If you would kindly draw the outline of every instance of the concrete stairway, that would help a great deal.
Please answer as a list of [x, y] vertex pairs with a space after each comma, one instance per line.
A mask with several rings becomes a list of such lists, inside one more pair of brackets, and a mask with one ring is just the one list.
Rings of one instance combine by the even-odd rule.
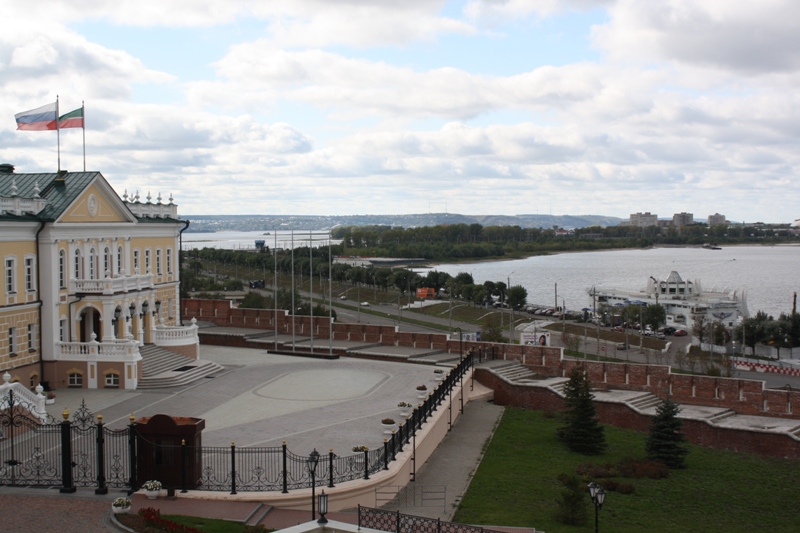
[[148, 345], [139, 349], [143, 359], [143, 376], [138, 385], [137, 389], [148, 389], [174, 387], [186, 385], [220, 371], [224, 368], [210, 361], [197, 360], [177, 354], [153, 345]]
[[652, 407], [660, 405], [663, 401], [662, 399], [650, 393], [645, 393], [632, 399], [626, 402], [627, 404], [635, 410], [640, 412]]
[[516, 383], [526, 383], [532, 381], [539, 381], [540, 379], [537, 374], [518, 362], [517, 364], [511, 364], [494, 370], [495, 373], [508, 381]]

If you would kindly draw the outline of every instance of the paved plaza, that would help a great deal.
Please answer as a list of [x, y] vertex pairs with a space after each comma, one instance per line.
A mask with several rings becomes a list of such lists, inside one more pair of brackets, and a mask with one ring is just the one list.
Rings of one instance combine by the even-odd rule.
[[293, 453], [306, 454], [315, 449], [325, 453], [331, 448], [338, 454], [349, 454], [354, 445], [366, 445], [372, 448], [383, 444], [383, 436], [380, 420], [387, 417], [399, 419], [398, 402], [418, 403], [414, 388], [424, 383], [431, 390], [436, 384], [432, 365], [388, 362], [348, 358], [325, 360], [271, 354], [266, 350], [202, 345], [200, 357], [221, 364], [225, 370], [191, 385], [179, 388], [135, 391], [72, 389], [57, 389], [56, 403], [48, 407], [48, 412], [58, 419], [65, 408], [74, 413], [83, 400], [90, 411], [102, 414], [108, 427], [121, 427], [128, 424], [131, 412], [136, 419], [157, 414], [203, 418], [206, 422], [202, 443], [207, 446], [227, 446], [234, 442], [239, 446], [280, 446], [284, 439]]

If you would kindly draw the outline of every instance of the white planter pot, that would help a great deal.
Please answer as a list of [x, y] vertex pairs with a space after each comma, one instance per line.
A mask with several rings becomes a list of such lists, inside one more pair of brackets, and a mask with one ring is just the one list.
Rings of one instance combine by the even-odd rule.
[[442, 381], [444, 378], [444, 374], [434, 374], [435, 380], [438, 382]]
[[393, 430], [395, 430], [397, 426], [396, 424], [384, 424], [382, 423], [381, 425], [383, 429], [383, 433], [389, 435], [391, 435]]
[[401, 415], [404, 419], [408, 417], [411, 413], [412, 412], [408, 409], [404, 408], [405, 409], [401, 409], [400, 413]]
[[46, 402], [45, 400], [46, 405], [51, 405], [55, 404], [55, 400], [54, 398], [52, 399], [46, 399]]
[[113, 507], [112, 505], [112, 510], [114, 514], [127, 514], [129, 513], [131, 508], [129, 507]]
[[152, 500], [156, 500], [160, 493], [160, 490], [156, 490], [152, 491], [148, 490], [144, 490], [145, 493], [148, 499]]
[[417, 391], [417, 398], [422, 399], [424, 400], [427, 396], [428, 392], [426, 391]]

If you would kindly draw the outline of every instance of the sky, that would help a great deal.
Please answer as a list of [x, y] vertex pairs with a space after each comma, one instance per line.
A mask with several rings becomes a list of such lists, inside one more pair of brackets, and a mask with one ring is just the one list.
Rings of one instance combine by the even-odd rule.
[[[624, 217], [647, 210], [665, 219], [685, 210], [701, 220], [717, 212], [736, 222], [790, 222], [800, 216], [800, 143], [800, 3], [795, 0], [406, 0], [118, 0], [0, 0], [0, 163], [12, 163], [18, 172], [54, 172], [57, 168], [56, 132], [17, 131], [13, 115], [58, 100], [62, 114], [86, 104], [86, 169], [100, 171], [118, 192], [173, 196], [182, 215], [231, 214], [361, 215], [415, 213], [601, 215]], [[61, 131], [61, 167], [74, 172], [84, 168], [81, 129]]]

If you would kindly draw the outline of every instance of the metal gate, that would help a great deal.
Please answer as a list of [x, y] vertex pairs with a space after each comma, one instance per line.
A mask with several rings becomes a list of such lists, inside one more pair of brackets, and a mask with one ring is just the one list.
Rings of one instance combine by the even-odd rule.
[[61, 433], [59, 425], [51, 423], [43, 424], [31, 413], [36, 413], [36, 407], [10, 389], [0, 402], [0, 484], [45, 487], [59, 485], [62, 479], [61, 442]]
[[74, 414], [72, 422], [66, 420], [60, 423], [48, 415], [42, 423], [36, 415], [36, 407], [10, 389], [0, 400], [0, 485], [48, 487], [61, 487], [61, 492], [72, 492], [77, 487], [96, 487], [95, 493], [107, 493], [108, 487], [135, 489], [135, 459], [132, 455], [133, 443], [133, 427], [116, 430], [104, 427], [101, 415], [96, 418], [86, 407], [84, 402]]

